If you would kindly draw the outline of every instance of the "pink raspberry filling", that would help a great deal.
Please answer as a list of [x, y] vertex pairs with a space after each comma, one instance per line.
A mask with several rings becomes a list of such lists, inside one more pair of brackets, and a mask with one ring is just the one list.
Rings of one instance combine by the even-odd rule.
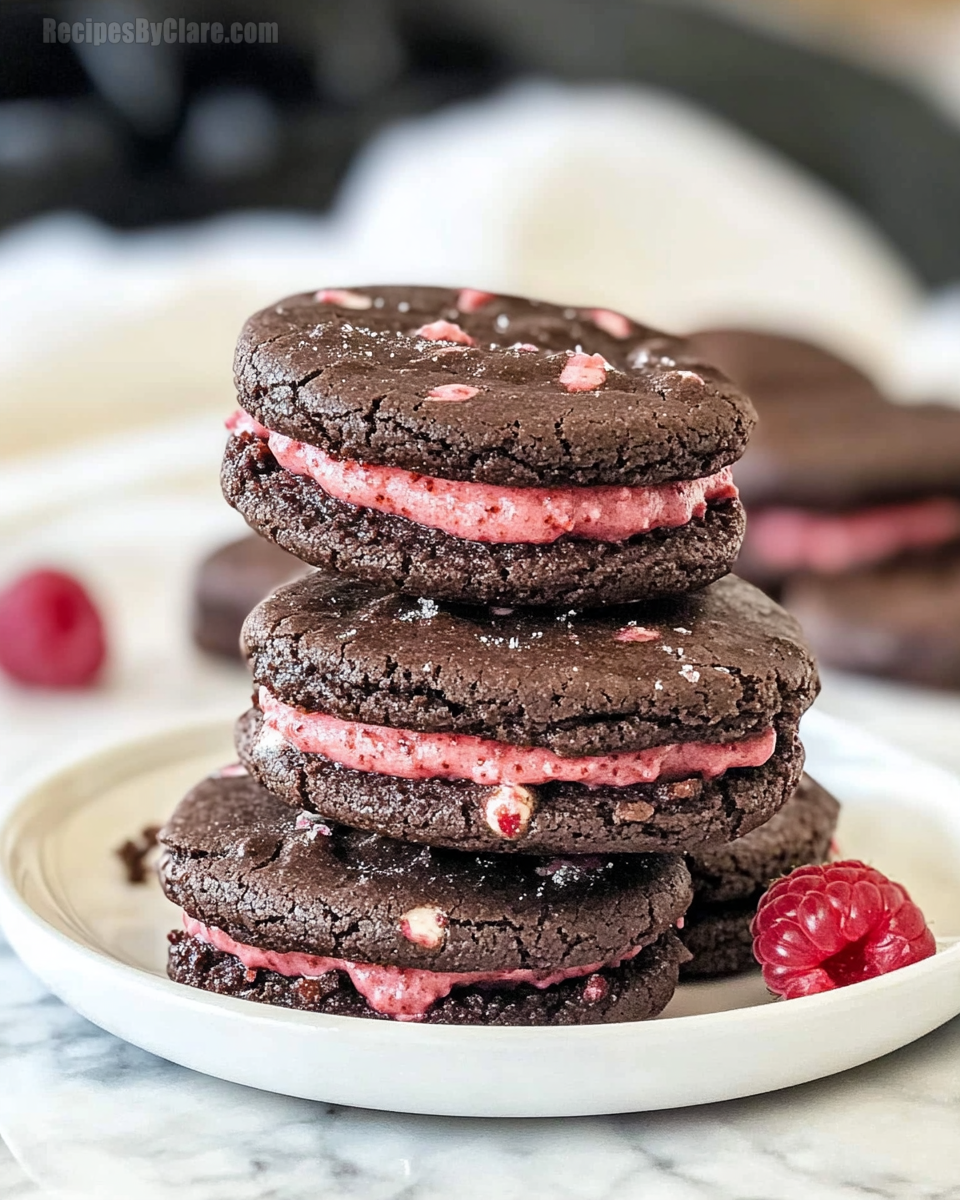
[[[249, 432], [267, 440], [271, 451], [284, 470], [312, 479], [325, 493], [349, 504], [398, 516], [465, 540], [486, 543], [549, 544], [564, 536], [611, 543], [621, 542], [659, 528], [677, 528], [705, 515], [708, 505], [735, 499], [738, 494], [729, 466], [706, 478], [640, 487], [519, 488], [441, 479], [396, 468], [338, 459], [313, 446], [267, 430], [247, 414], [239, 412], [226, 423], [233, 432]], [[433, 399], [460, 399], [467, 385], [446, 385], [430, 394]]]
[[184, 913], [183, 922], [187, 934], [237, 958], [248, 970], [268, 970], [287, 977], [317, 978], [331, 971], [341, 971], [347, 974], [356, 989], [372, 1009], [395, 1019], [408, 1021], [421, 1019], [436, 1001], [448, 995], [454, 987], [485, 983], [510, 984], [529, 984], [541, 990], [570, 979], [588, 976], [605, 967], [614, 968], [635, 957], [643, 947], [630, 947], [608, 963], [597, 963], [545, 972], [526, 969], [468, 972], [438, 972], [420, 969], [383, 966], [297, 952], [278, 953], [239, 943], [217, 928], [207, 926]]
[[772, 508], [753, 513], [750, 518], [749, 535], [751, 551], [758, 559], [779, 570], [790, 571], [807, 569], [827, 573], [836, 573], [888, 559], [906, 550], [945, 544], [960, 537], [960, 500], [947, 497], [937, 497], [909, 503], [880, 506], [843, 514], [822, 514], [806, 510]]
[[640, 751], [566, 759], [545, 748], [518, 746], [470, 735], [432, 734], [341, 720], [328, 714], [308, 712], [281, 702], [261, 686], [258, 699], [265, 725], [302, 753], [319, 754], [350, 769], [416, 780], [435, 778], [467, 779], [481, 785], [534, 784], [565, 781], [590, 785], [621, 787], [664, 780], [676, 780], [698, 775], [710, 780], [733, 768], [761, 766], [774, 753], [776, 734], [772, 728], [752, 737], [729, 743], [694, 742], [664, 745]]

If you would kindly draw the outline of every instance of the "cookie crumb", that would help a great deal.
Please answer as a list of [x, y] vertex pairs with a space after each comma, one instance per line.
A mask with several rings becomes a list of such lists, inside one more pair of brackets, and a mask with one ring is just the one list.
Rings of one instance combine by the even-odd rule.
[[115, 853], [125, 868], [127, 881], [130, 885], [141, 885], [146, 882], [148, 875], [146, 861], [152, 850], [157, 846], [160, 826], [151, 825], [143, 829], [138, 840], [129, 839], [116, 849]]
[[648, 820], [655, 812], [654, 806], [644, 801], [636, 801], [630, 802], [622, 801], [617, 803], [614, 809], [614, 824], [641, 823]]

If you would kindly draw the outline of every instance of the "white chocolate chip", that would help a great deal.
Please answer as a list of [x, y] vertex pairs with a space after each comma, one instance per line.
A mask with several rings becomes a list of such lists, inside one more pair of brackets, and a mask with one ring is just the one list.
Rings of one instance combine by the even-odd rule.
[[412, 943], [433, 949], [438, 948], [445, 940], [449, 917], [437, 907], [424, 905], [416, 907], [404, 913], [399, 922], [399, 928], [402, 936]]
[[490, 793], [484, 806], [484, 817], [491, 830], [500, 837], [511, 840], [521, 837], [526, 831], [536, 806], [536, 794], [529, 789], [518, 784], [507, 783], [499, 786]]

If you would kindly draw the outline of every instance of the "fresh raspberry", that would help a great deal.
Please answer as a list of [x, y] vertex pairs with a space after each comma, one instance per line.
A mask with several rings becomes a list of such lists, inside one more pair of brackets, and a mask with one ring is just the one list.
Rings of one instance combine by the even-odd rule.
[[923, 915], [903, 887], [857, 859], [838, 862], [800, 867], [775, 883], [762, 898], [751, 926], [754, 954], [763, 969], [763, 977], [770, 990], [788, 999], [830, 990], [881, 975], [934, 955], [936, 943]]
[[21, 577], [0, 595], [0, 667], [12, 678], [22, 683], [50, 687], [79, 687], [91, 684], [100, 672], [106, 653], [104, 629], [99, 613], [82, 585], [70, 576], [54, 570], [38, 570]]

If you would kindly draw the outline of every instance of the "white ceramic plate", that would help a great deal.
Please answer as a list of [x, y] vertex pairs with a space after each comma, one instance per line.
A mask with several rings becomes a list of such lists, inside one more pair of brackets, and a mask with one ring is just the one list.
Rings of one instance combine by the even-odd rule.
[[860, 1064], [916, 1039], [960, 1012], [960, 829], [960, 781], [813, 713], [805, 723], [809, 767], [845, 803], [839, 838], [845, 855], [866, 857], [908, 886], [934, 926], [942, 947], [935, 957], [886, 977], [811, 998], [771, 1004], [756, 974], [728, 982], [682, 986], [662, 1018], [644, 1023], [573, 1028], [497, 1029], [420, 1026], [285, 1011], [183, 987], [164, 978], [165, 934], [179, 918], [156, 886], [130, 887], [112, 851], [122, 840], [165, 816], [182, 793], [205, 773], [233, 758], [229, 726], [221, 723], [174, 731], [98, 753], [26, 787], [0, 827], [0, 920], [14, 948], [55, 993], [95, 1023], [147, 1050], [202, 1072], [263, 1089], [331, 1102], [433, 1114], [508, 1116], [588, 1115], [688, 1105], [753, 1094], [810, 1080]]

